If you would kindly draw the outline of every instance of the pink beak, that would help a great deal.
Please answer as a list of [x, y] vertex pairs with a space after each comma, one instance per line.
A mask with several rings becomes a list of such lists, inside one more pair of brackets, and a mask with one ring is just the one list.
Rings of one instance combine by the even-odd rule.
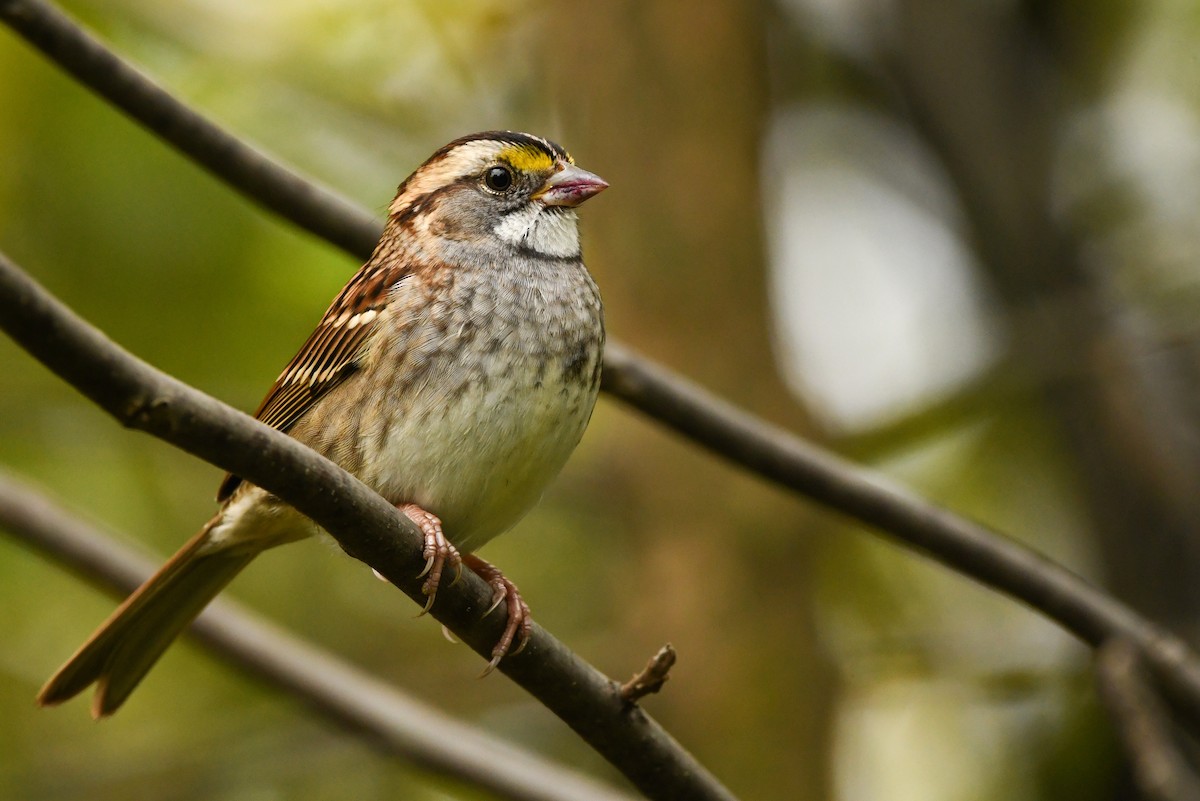
[[575, 207], [607, 188], [609, 184], [598, 176], [568, 163], [559, 171], [553, 174], [532, 197], [549, 206], [558, 206]]

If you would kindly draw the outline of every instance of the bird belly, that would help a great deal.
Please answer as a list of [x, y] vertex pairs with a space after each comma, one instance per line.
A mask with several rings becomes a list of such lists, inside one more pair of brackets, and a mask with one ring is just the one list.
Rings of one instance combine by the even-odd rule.
[[372, 460], [363, 465], [363, 477], [394, 504], [413, 502], [441, 518], [448, 538], [464, 552], [471, 552], [516, 523], [537, 502], [548, 483], [556, 476], [583, 434], [596, 398], [595, 388], [573, 382], [538, 380], [537, 375], [547, 371], [531, 362], [497, 375], [470, 378], [450, 392], [417, 392], [418, 402], [407, 407], [387, 431]]

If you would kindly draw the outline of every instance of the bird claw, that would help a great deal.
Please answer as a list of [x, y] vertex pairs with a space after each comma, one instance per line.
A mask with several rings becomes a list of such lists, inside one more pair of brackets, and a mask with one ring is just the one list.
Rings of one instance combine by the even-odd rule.
[[[485, 617], [498, 607], [501, 603], [505, 603], [508, 617], [503, 633], [493, 649], [488, 665], [479, 676], [483, 678], [493, 672], [506, 655], [514, 655], [524, 650], [532, 633], [532, 616], [529, 608], [521, 596], [515, 584], [504, 576], [498, 568], [474, 555], [465, 556], [463, 561], [493, 587], [493, 598], [491, 606], [483, 613]], [[516, 649], [512, 649], [516, 640]]]
[[414, 618], [419, 618], [425, 616], [431, 609], [436, 597], [436, 592], [428, 595], [426, 602], [419, 613]]
[[462, 558], [458, 551], [445, 536], [440, 518], [413, 503], [397, 506], [399, 511], [411, 520], [422, 533], [424, 539], [423, 555], [426, 559], [426, 566], [416, 577], [425, 579], [421, 591], [428, 598], [422, 610], [416, 617], [420, 617], [428, 613], [434, 603], [444, 567], [448, 562], [456, 571], [456, 582], [462, 571]]
[[503, 588], [499, 591], [494, 593], [493, 596], [492, 602], [488, 608], [486, 609], [481, 617], [486, 617], [492, 613], [504, 600], [507, 594], [507, 593]]
[[493, 672], [498, 665], [503, 655], [494, 655], [485, 668], [479, 675], [478, 678], [481, 679], [485, 678]]
[[519, 654], [525, 649], [532, 633], [532, 619], [530, 611], [515, 585], [494, 566], [474, 555], [463, 556], [445, 537], [440, 519], [415, 503], [401, 504], [396, 508], [417, 526], [424, 538], [423, 553], [427, 563], [417, 578], [423, 578], [422, 591], [427, 600], [417, 618], [426, 615], [433, 606], [445, 566], [448, 562], [456, 571], [451, 587], [461, 579], [464, 562], [493, 588], [492, 603], [482, 615], [487, 616], [503, 603], [506, 607], [507, 619], [503, 633], [493, 649], [487, 666], [481, 674], [481, 678], [493, 672], [505, 656]]

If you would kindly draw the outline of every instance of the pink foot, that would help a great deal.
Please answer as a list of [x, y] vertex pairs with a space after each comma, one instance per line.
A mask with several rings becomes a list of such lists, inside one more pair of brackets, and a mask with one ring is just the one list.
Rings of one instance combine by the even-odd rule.
[[456, 548], [446, 539], [440, 519], [416, 504], [409, 503], [397, 506], [398, 510], [411, 520], [422, 532], [424, 539], [423, 555], [426, 559], [426, 565], [418, 577], [426, 577], [422, 587], [422, 592], [428, 599], [420, 615], [426, 614], [433, 605], [445, 565], [450, 564], [456, 571], [456, 582], [461, 575], [462, 558]]
[[512, 654], [520, 653], [525, 647], [532, 632], [532, 619], [530, 609], [521, 596], [516, 586], [502, 574], [499, 569], [477, 556], [471, 554], [462, 558], [464, 562], [493, 588], [493, 601], [485, 616], [498, 607], [502, 601], [506, 603], [507, 623], [503, 634], [492, 650], [492, 658], [481, 676], [485, 676], [492, 672], [504, 656], [509, 654], [515, 638], [518, 642], [516, 650]]

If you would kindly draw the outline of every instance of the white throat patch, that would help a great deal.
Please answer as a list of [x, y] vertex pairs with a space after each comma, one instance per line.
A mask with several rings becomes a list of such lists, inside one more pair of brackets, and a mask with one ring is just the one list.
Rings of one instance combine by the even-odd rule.
[[494, 229], [496, 234], [507, 243], [517, 247], [526, 248], [544, 256], [555, 257], [571, 257], [579, 254], [580, 242], [576, 214], [572, 209], [554, 212], [543, 209], [540, 204], [530, 203], [524, 208], [506, 215]]

